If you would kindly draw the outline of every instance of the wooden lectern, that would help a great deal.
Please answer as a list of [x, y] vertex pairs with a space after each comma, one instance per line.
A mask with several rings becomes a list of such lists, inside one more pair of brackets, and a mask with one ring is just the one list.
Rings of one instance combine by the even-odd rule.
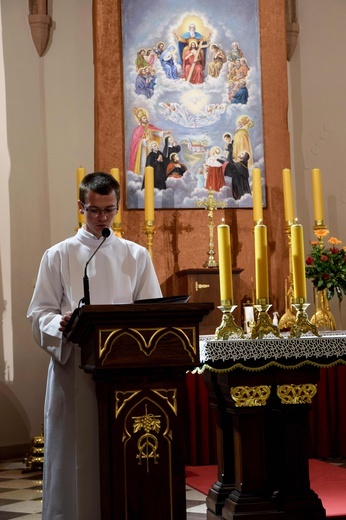
[[99, 414], [101, 510], [101, 520], [121, 519], [126, 520], [182, 520], [186, 518], [185, 481], [185, 436], [184, 432], [186, 392], [186, 371], [199, 365], [199, 324], [213, 308], [213, 303], [150, 303], [123, 305], [96, 305], [84, 306], [70, 339], [81, 346], [81, 367], [95, 379]]

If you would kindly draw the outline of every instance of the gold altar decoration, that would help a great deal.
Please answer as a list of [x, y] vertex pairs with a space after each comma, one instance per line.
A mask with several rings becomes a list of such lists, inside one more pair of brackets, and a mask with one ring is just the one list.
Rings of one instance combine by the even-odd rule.
[[238, 307], [230, 302], [225, 301], [225, 305], [217, 307], [222, 311], [222, 320], [220, 326], [217, 327], [215, 331], [215, 339], [219, 339], [226, 340], [237, 338], [244, 338], [244, 332], [242, 328], [236, 324], [232, 312]]
[[203, 267], [211, 268], [214, 267], [218, 267], [218, 263], [215, 259], [214, 236], [214, 228], [215, 226], [213, 218], [213, 212], [219, 208], [225, 208], [227, 203], [223, 201], [219, 202], [214, 198], [212, 188], [209, 188], [208, 193], [208, 197], [203, 200], [198, 200], [196, 203], [198, 207], [204, 206], [208, 211], [208, 217], [209, 221], [208, 225], [209, 231], [209, 242], [208, 259], [203, 265]]
[[311, 319], [311, 323], [312, 323], [318, 328], [326, 330], [336, 330], [336, 325], [334, 317], [330, 310], [329, 301], [327, 295], [326, 290], [318, 291], [315, 286], [313, 288], [314, 302], [316, 311], [315, 312]]
[[320, 337], [316, 326], [310, 322], [306, 311], [307, 307], [311, 304], [304, 302], [306, 301], [302, 298], [298, 299], [295, 299], [293, 305], [297, 312], [296, 316], [296, 320], [294, 325], [291, 330], [290, 337], [299, 338], [302, 334], [306, 334], [311, 333], [316, 336]]
[[147, 238], [147, 247], [150, 257], [153, 258], [153, 239], [154, 235], [156, 232], [154, 224], [154, 221], [148, 221], [145, 221], [145, 225], [142, 231], [146, 234]]
[[[122, 214], [121, 199], [118, 204], [118, 208], [117, 213], [114, 219], [112, 226], [113, 233], [120, 238], [122, 237], [124, 233], [122, 225]], [[121, 186], [120, 172], [118, 168], [110, 168], [110, 173], [119, 184]]]
[[[287, 237], [288, 241], [289, 261], [289, 269], [287, 278], [285, 280], [285, 312], [281, 317], [278, 324], [279, 330], [290, 330], [294, 325], [296, 319], [296, 315], [293, 307], [292, 306], [293, 298], [294, 294], [293, 287], [292, 261], [291, 256], [291, 237], [290, 228], [294, 221], [295, 220], [286, 220], [286, 225], [285, 230]], [[289, 213], [287, 217], [290, 217]]]
[[43, 426], [42, 426], [40, 435], [35, 436], [33, 439], [32, 446], [29, 453], [24, 459], [24, 463], [26, 464], [26, 469], [22, 471], [25, 473], [32, 471], [42, 471], [43, 467], [44, 459], [44, 439]]
[[271, 387], [267, 385], [260, 385], [251, 387], [247, 386], [242, 386], [232, 387], [230, 390], [230, 394], [232, 398], [235, 402], [235, 407], [254, 407], [265, 406], [268, 399], [271, 391]]
[[330, 311], [329, 302], [336, 292], [339, 299], [340, 329], [342, 329], [341, 320], [341, 303], [346, 287], [345, 277], [346, 275], [346, 253], [345, 248], [336, 247], [343, 242], [332, 236], [328, 241], [331, 247], [327, 248], [324, 244], [324, 238], [330, 233], [324, 224], [314, 226], [313, 231], [319, 242], [311, 242], [312, 250], [306, 260], [306, 266], [307, 277], [313, 280], [314, 292], [315, 313], [311, 320], [318, 327], [331, 330], [335, 330], [336, 326], [334, 317]]
[[312, 402], [312, 398], [316, 395], [317, 391], [317, 384], [301, 384], [297, 385], [293, 384], [278, 385], [277, 390], [277, 396], [279, 397], [282, 404], [289, 404], [293, 405], [309, 403], [310, 405]]
[[155, 434], [160, 432], [161, 426], [161, 420], [159, 415], [148, 414], [147, 405], [145, 405], [145, 415], [136, 417], [132, 417], [134, 421], [133, 426], [133, 432], [137, 433], [144, 429], [144, 434], [139, 437], [137, 444], [138, 452], [136, 457], [140, 466], [144, 460], [147, 466], [147, 472], [149, 472], [149, 461], [152, 460], [157, 465], [160, 457], [158, 450], [159, 443], [157, 437]]
[[273, 324], [268, 312], [271, 306], [267, 300], [263, 299], [264, 300], [258, 300], [254, 307], [257, 311], [257, 319], [255, 323], [251, 327], [251, 339], [263, 339], [267, 335], [272, 334], [277, 337], [281, 337], [279, 330], [277, 326]]

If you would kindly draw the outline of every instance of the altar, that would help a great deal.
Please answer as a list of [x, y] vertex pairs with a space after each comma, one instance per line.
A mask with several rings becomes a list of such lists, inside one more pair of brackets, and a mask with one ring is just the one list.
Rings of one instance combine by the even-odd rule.
[[213, 336], [200, 337], [200, 353], [201, 365], [198, 369], [204, 380], [208, 389], [210, 405], [216, 412], [216, 422], [218, 478], [209, 491], [207, 499], [207, 520], [221, 519], [230, 520], [240, 518], [250, 520], [260, 519], [317, 520], [326, 518], [325, 511], [320, 499], [310, 487], [308, 460], [309, 418], [312, 402], [318, 391], [320, 369], [346, 364], [346, 335], [344, 331], [321, 333], [321, 338], [311, 334], [298, 338], [267, 336], [262, 339], [215, 340]]

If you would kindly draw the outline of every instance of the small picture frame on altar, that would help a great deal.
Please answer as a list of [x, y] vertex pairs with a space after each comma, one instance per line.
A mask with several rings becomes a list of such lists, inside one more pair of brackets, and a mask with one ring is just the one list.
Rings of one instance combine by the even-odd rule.
[[254, 323], [255, 319], [254, 308], [253, 304], [250, 302], [248, 302], [243, 305], [244, 319], [244, 325], [243, 329], [246, 334], [250, 334], [251, 332], [251, 324]]

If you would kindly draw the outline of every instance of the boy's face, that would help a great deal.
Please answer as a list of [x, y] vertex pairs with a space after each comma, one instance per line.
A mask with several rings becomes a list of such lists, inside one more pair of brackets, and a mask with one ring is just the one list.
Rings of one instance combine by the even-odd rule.
[[114, 191], [107, 195], [102, 195], [90, 190], [85, 199], [84, 205], [79, 199], [78, 203], [79, 211], [85, 215], [85, 229], [99, 239], [102, 235], [102, 229], [111, 227], [118, 210], [118, 202]]

